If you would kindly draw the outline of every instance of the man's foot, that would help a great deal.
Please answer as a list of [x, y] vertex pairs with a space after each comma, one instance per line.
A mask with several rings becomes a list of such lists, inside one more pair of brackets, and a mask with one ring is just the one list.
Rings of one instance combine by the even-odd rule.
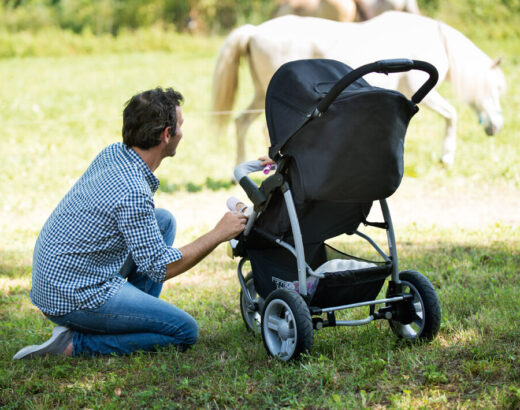
[[28, 358], [50, 354], [57, 355], [64, 355], [72, 341], [74, 332], [66, 327], [58, 326], [53, 329], [51, 338], [42, 344], [38, 345], [33, 345], [24, 347], [13, 356], [13, 360]]

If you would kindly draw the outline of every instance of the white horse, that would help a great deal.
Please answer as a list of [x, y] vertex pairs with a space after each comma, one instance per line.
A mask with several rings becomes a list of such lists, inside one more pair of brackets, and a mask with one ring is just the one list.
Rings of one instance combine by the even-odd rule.
[[348, 22], [355, 21], [357, 9], [355, 0], [280, 0], [273, 14], [273, 17], [278, 17], [289, 14], [314, 17], [325, 18], [338, 21]]
[[[292, 60], [314, 58], [328, 58], [341, 61], [354, 68], [380, 59], [395, 58], [407, 58], [427, 61], [433, 64], [439, 72], [439, 84], [445, 79], [450, 80], [456, 93], [474, 108], [487, 134], [494, 135], [503, 127], [503, 119], [499, 97], [505, 90], [505, 77], [498, 66], [498, 62], [494, 62], [461, 33], [444, 23], [420, 15], [391, 11], [362, 23], [348, 23], [308, 17], [286, 16], [268, 21], [258, 26], [244, 25], [232, 31], [226, 39], [219, 52], [214, 73], [213, 88], [213, 110], [228, 112], [232, 109], [238, 84], [238, 66], [242, 56], [247, 57], [255, 89], [255, 93], [249, 107], [236, 118], [237, 150], [237, 164], [245, 159], [244, 137], [248, 128], [264, 107], [265, 93], [272, 75], [283, 64]], [[447, 123], [441, 159], [447, 165], [453, 164], [456, 147], [456, 130], [457, 112], [434, 88], [421, 103], [443, 116]], [[399, 90], [408, 96], [418, 89], [425, 79], [426, 74], [418, 71], [388, 75], [372, 74], [365, 78], [374, 85]], [[231, 116], [223, 115], [217, 119], [223, 127]]]
[[290, 14], [302, 16], [325, 18], [337, 21], [347, 22], [351, 22], [355, 20], [362, 21], [370, 19], [389, 10], [405, 11], [416, 14], [420, 14], [419, 8], [416, 0], [279, 0], [272, 18]]
[[409, 12], [415, 14], [421, 14], [416, 0], [355, 0], [358, 14], [358, 20], [366, 20], [371, 19], [378, 15], [383, 13], [383, 12], [392, 10]]

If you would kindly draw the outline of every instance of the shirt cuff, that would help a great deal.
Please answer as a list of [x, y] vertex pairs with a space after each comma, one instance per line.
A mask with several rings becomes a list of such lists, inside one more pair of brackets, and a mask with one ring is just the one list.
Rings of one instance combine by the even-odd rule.
[[159, 283], [164, 282], [166, 275], [166, 269], [167, 265], [173, 262], [180, 260], [183, 256], [181, 251], [178, 248], [166, 247], [163, 254], [158, 262], [158, 264], [160, 267], [159, 271], [154, 275], [149, 275], [151, 279]]

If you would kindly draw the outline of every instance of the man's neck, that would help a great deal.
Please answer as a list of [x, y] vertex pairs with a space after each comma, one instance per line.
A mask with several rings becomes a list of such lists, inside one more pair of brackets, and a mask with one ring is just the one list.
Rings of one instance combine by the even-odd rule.
[[134, 146], [130, 148], [132, 148], [143, 160], [148, 166], [153, 173], [159, 166], [162, 160], [162, 157], [158, 151], [156, 147], [151, 148], [147, 150], [142, 149]]

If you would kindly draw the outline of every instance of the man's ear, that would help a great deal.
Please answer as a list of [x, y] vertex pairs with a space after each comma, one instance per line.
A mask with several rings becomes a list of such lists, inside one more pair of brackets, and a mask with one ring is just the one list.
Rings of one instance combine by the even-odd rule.
[[171, 128], [171, 126], [169, 126], [164, 129], [161, 134], [161, 141], [168, 143], [170, 138], [171, 138], [171, 132], [170, 134]]

